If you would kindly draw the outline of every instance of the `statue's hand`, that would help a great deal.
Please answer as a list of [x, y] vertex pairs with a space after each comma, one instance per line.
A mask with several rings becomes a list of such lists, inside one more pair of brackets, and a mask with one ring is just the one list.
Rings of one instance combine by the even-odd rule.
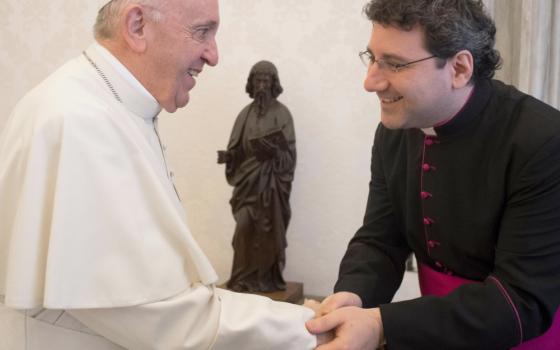
[[217, 153], [218, 158], [217, 159], [217, 163], [220, 164], [229, 163], [231, 160], [231, 156], [230, 152], [222, 150], [217, 151]]
[[265, 152], [265, 158], [274, 158], [278, 155], [279, 147], [275, 144], [263, 138], [258, 140], [261, 145], [261, 149]]

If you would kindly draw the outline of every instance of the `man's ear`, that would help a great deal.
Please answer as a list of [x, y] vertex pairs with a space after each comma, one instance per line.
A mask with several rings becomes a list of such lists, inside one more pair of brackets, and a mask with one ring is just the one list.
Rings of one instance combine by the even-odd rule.
[[452, 57], [450, 61], [452, 65], [452, 74], [453, 72], [452, 80], [453, 88], [458, 89], [462, 88], [468, 85], [473, 75], [474, 69], [474, 60], [472, 54], [467, 50], [462, 50], [457, 53]]
[[132, 51], [139, 53], [145, 52], [147, 46], [146, 37], [146, 14], [143, 8], [138, 5], [132, 5], [125, 8], [122, 16], [123, 22], [121, 22], [121, 28], [124, 39]]

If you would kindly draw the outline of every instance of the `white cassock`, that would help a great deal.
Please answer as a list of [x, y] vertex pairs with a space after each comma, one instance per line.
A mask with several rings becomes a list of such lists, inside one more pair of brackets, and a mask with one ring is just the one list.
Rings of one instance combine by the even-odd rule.
[[183, 209], [171, 180], [155, 125], [156, 116], [161, 109], [157, 102], [121, 63], [96, 42], [85, 51], [97, 68], [83, 55], [65, 64], [21, 100], [13, 112], [0, 139], [0, 302], [0, 350], [40, 350], [170, 349], [261, 350], [265, 349], [294, 350], [315, 348], [316, 338], [305, 329], [305, 321], [313, 317], [313, 312], [305, 307], [272, 301], [263, 297], [229, 292], [215, 287], [216, 273], [189, 231]]

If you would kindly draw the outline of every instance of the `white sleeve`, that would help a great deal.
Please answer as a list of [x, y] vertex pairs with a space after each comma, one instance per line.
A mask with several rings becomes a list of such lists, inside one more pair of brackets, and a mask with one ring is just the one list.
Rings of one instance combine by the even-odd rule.
[[305, 322], [313, 317], [313, 312], [306, 307], [273, 301], [267, 298], [255, 295], [235, 293], [225, 290], [198, 284], [187, 291], [172, 298], [152, 303], [130, 307], [99, 309], [72, 309], [66, 311], [94, 331], [119, 345], [132, 350], [204, 350], [208, 349], [217, 350], [300, 350], [315, 349], [317, 338], [306, 330]]
[[221, 302], [221, 309], [220, 324], [215, 343], [211, 350], [288, 350], [299, 350], [316, 349], [316, 337], [308, 332], [305, 326], [305, 322], [314, 317], [314, 312], [307, 307], [281, 302], [275, 302], [268, 298], [256, 295], [236, 293], [222, 289], [216, 289], [216, 294]]

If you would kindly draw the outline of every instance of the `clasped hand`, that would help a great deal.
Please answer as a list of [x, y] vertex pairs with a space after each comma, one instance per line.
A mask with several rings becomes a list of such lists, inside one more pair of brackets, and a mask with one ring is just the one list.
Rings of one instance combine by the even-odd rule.
[[339, 292], [328, 297], [321, 303], [311, 300], [306, 301], [304, 305], [314, 310], [317, 318], [311, 320], [306, 323], [307, 328], [310, 333], [317, 335], [318, 345], [317, 350], [333, 350], [340, 349], [351, 350], [376, 349], [379, 345], [383, 332], [380, 312], [378, 308], [368, 309], [363, 309], [361, 299], [357, 294], [346, 292]]

